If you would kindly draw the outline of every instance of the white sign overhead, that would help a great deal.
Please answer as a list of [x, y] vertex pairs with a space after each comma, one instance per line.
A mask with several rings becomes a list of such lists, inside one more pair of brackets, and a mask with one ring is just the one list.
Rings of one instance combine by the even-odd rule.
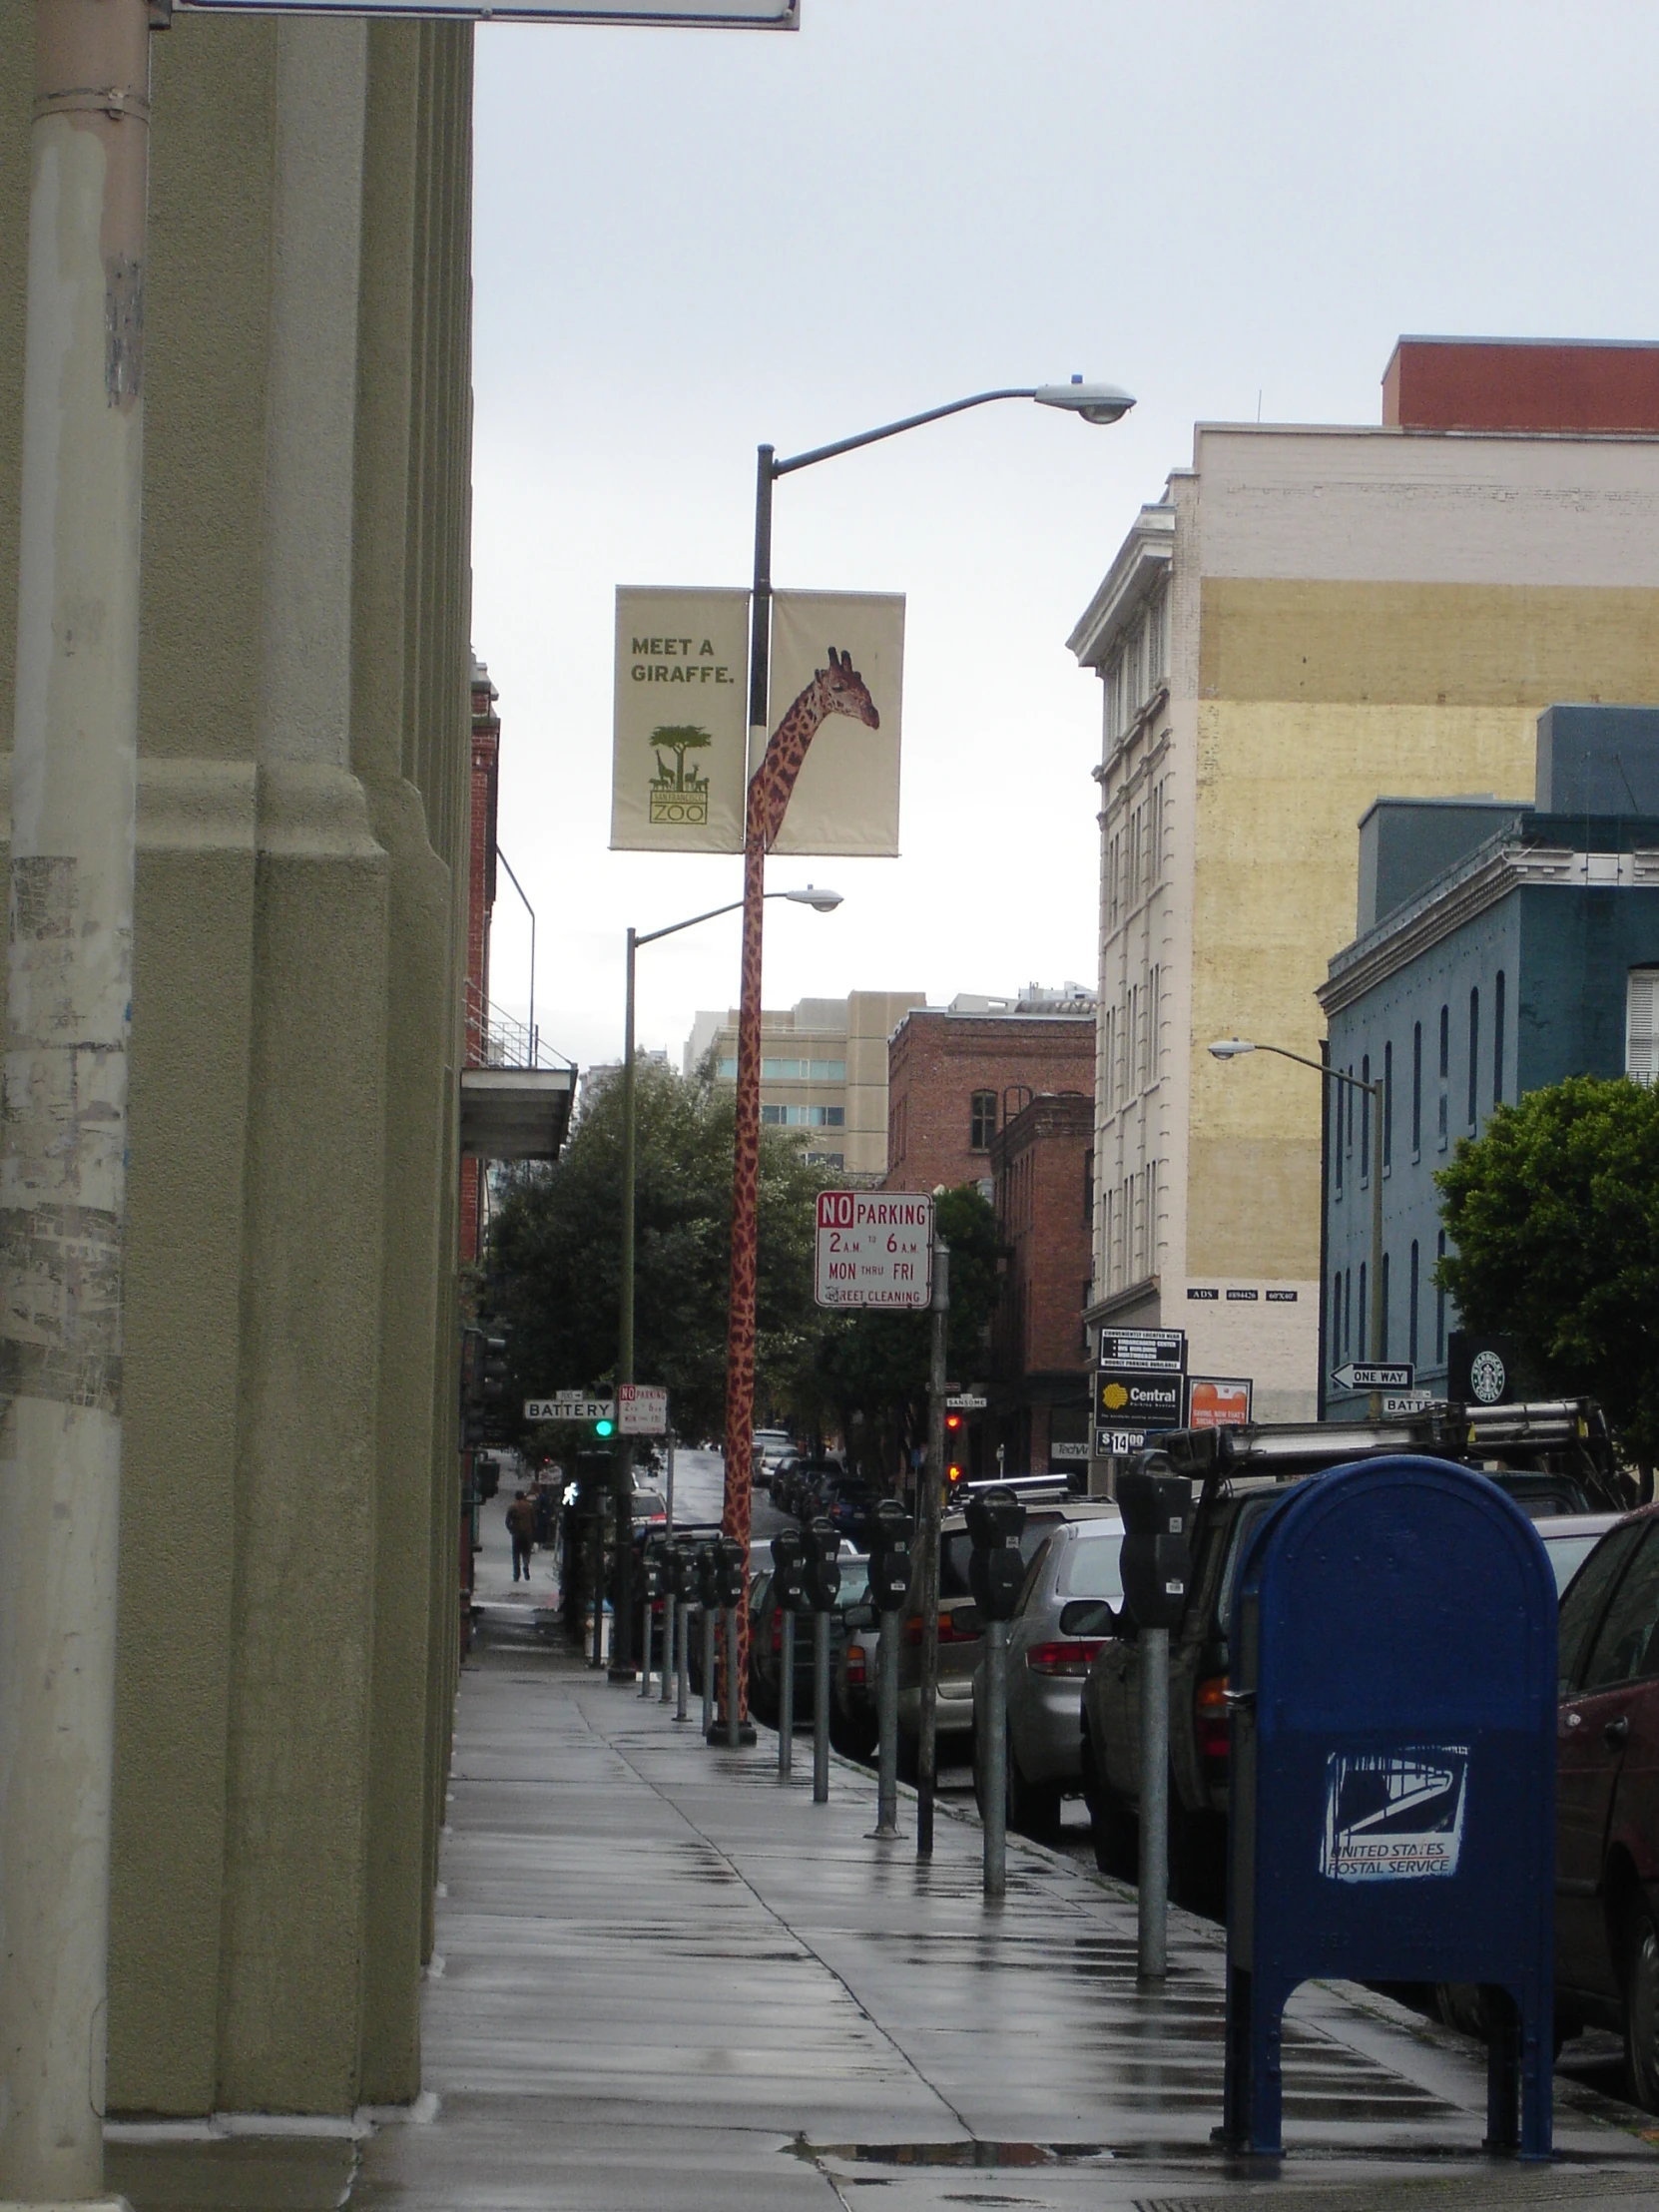
[[931, 1301], [932, 1196], [855, 1192], [820, 1192], [818, 1202], [816, 1258], [816, 1301], [827, 1308], [924, 1309]]
[[525, 1422], [584, 1422], [615, 1419], [616, 1407], [614, 1400], [567, 1393], [560, 1393], [550, 1398], [525, 1400]]
[[618, 1384], [618, 1427], [621, 1434], [657, 1435], [666, 1432], [668, 1416], [668, 1392], [665, 1387], [637, 1384]]
[[799, 0], [174, 0], [178, 8], [192, 12], [305, 14], [317, 16], [435, 18], [726, 28], [799, 29]]
[[1331, 1382], [1339, 1387], [1354, 1390], [1388, 1390], [1406, 1392], [1411, 1390], [1414, 1380], [1414, 1370], [1410, 1364], [1372, 1364], [1349, 1362], [1332, 1373]]

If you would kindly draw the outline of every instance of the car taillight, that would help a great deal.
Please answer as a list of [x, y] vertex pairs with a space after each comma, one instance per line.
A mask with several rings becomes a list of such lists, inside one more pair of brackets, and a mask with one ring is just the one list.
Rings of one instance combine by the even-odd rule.
[[1208, 1763], [1225, 1767], [1229, 1758], [1230, 1742], [1230, 1721], [1226, 1699], [1227, 1677], [1213, 1677], [1199, 1682], [1195, 1697], [1195, 1718], [1197, 1742], [1201, 1757]]
[[850, 1686], [862, 1687], [866, 1681], [865, 1664], [865, 1653], [862, 1645], [852, 1644], [846, 1648], [844, 1663], [846, 1683]]
[[[959, 1629], [953, 1616], [941, 1611], [938, 1622], [938, 1642], [942, 1644], [977, 1641], [976, 1633], [970, 1629]], [[904, 1632], [906, 1644], [911, 1647], [919, 1646], [922, 1641], [923, 1622], [920, 1616], [913, 1616], [907, 1621]]]
[[1025, 1663], [1029, 1671], [1053, 1677], [1083, 1677], [1102, 1647], [1104, 1637], [1042, 1643], [1031, 1647], [1025, 1653]]

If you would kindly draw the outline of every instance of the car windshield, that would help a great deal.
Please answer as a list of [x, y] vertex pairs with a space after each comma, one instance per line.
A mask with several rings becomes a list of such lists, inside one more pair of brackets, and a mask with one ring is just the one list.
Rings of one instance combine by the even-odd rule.
[[1248, 1545], [1249, 1537], [1269, 1509], [1283, 1493], [1278, 1489], [1247, 1497], [1235, 1519], [1231, 1542], [1223, 1573], [1217, 1615], [1220, 1631], [1224, 1636], [1231, 1632], [1231, 1600], [1240, 1562]]
[[1081, 1531], [1062, 1551], [1055, 1590], [1060, 1597], [1117, 1600], [1123, 1595], [1120, 1562], [1123, 1530], [1116, 1524]]
[[842, 1558], [840, 1565], [839, 1603], [843, 1606], [861, 1602], [868, 1593], [868, 1562], [866, 1557]]
[[1565, 1591], [1580, 1565], [1599, 1540], [1602, 1532], [1599, 1528], [1591, 1533], [1565, 1533], [1544, 1538], [1545, 1547], [1554, 1576], [1558, 1596]]

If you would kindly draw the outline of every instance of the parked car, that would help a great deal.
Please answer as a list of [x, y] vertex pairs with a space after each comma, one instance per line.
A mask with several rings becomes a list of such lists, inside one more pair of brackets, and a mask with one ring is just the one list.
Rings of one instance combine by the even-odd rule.
[[[1117, 1616], [1114, 1609], [1123, 1594], [1119, 1562], [1124, 1528], [1115, 1510], [1110, 1516], [1062, 1522], [1048, 1534], [1029, 1565], [1008, 1634], [1006, 1692], [1006, 1807], [1008, 1826], [1042, 1841], [1058, 1829], [1062, 1798], [1081, 1789], [1080, 1716], [1083, 1682]], [[976, 1795], [980, 1792], [979, 1754], [984, 1668], [982, 1661], [972, 1677]]]
[[[962, 1512], [946, 1513], [940, 1539], [938, 1676], [934, 1734], [940, 1763], [969, 1759], [973, 1727], [972, 1678], [983, 1652], [983, 1631], [968, 1579], [971, 1544]], [[919, 1736], [922, 1623], [920, 1608], [920, 1553], [917, 1549], [897, 1659], [899, 1772], [913, 1780]], [[1020, 1549], [1027, 1565], [1053, 1529], [1068, 1521], [1108, 1517], [1116, 1521], [1116, 1508], [1105, 1501], [1071, 1498], [1062, 1479], [1030, 1494]]]
[[828, 1514], [835, 1489], [851, 1480], [840, 1460], [828, 1456], [800, 1458], [789, 1485], [789, 1508], [804, 1524], [823, 1514]]
[[[779, 1726], [783, 1619], [772, 1597], [770, 1571], [762, 1580], [761, 1594], [753, 1609], [750, 1666], [751, 1711], [770, 1728]], [[848, 1643], [848, 1612], [856, 1612], [867, 1591], [867, 1558], [840, 1558], [841, 1588], [836, 1606], [829, 1614], [831, 1693], [830, 1735], [840, 1749], [847, 1748], [835, 1731], [835, 1688], [842, 1654]], [[794, 1713], [796, 1729], [811, 1729], [814, 1717], [815, 1617], [811, 1612], [796, 1615]]]
[[781, 1457], [795, 1449], [793, 1439], [782, 1429], [763, 1428], [753, 1431], [753, 1445], [752, 1479], [761, 1487], [770, 1488], [774, 1468]]
[[1618, 1521], [1584, 1560], [1562, 1597], [1559, 1620], [1556, 1834], [1556, 2031], [1567, 2038], [1590, 2023], [1612, 2028], [1624, 2037], [1630, 2092], [1649, 2111], [1659, 2111], [1659, 1506]]
[[636, 1484], [632, 1491], [632, 1518], [637, 1527], [642, 1524], [667, 1527], [667, 1504], [665, 1494], [653, 1488]]
[[[1433, 1406], [1397, 1422], [1255, 1424], [1235, 1430], [1174, 1431], [1166, 1442], [1171, 1465], [1198, 1485], [1188, 1527], [1192, 1564], [1185, 1610], [1170, 1638], [1170, 1850], [1172, 1887], [1187, 1902], [1216, 1909], [1224, 1896], [1229, 1734], [1227, 1711], [1228, 1629], [1236, 1570], [1250, 1532], [1287, 1484], [1369, 1456], [1416, 1453], [1477, 1466], [1536, 1518], [1572, 1517], [1591, 1505], [1610, 1510], [1624, 1503], [1603, 1415], [1592, 1400], [1563, 1400], [1487, 1407]], [[1140, 1775], [1140, 1648], [1133, 1621], [1121, 1615], [1089, 1671], [1082, 1700], [1080, 1761], [1098, 1865], [1122, 1877], [1135, 1873]]]

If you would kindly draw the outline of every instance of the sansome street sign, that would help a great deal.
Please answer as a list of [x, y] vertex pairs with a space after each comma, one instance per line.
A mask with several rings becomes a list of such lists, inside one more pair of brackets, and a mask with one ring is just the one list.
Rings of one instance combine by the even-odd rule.
[[525, 1401], [524, 1419], [528, 1422], [584, 1422], [615, 1419], [616, 1405], [613, 1399], [585, 1396], [574, 1393], [559, 1393], [552, 1397], [540, 1399], [532, 1398]]
[[854, 1192], [820, 1192], [818, 1200], [816, 1256], [816, 1299], [825, 1308], [924, 1309], [931, 1301], [932, 1196]]
[[1356, 1390], [1410, 1390], [1414, 1380], [1414, 1368], [1408, 1364], [1368, 1364], [1351, 1362], [1334, 1372], [1331, 1379], [1338, 1387]]
[[665, 1387], [637, 1384], [618, 1384], [618, 1431], [623, 1434], [657, 1435], [666, 1432], [668, 1412], [668, 1392]]
[[969, 1392], [958, 1392], [947, 1395], [945, 1400], [946, 1408], [954, 1410], [981, 1410], [987, 1407], [987, 1399], [985, 1395]]
[[799, 0], [174, 0], [181, 9], [213, 13], [256, 12], [345, 16], [435, 17], [476, 20], [492, 18], [604, 24], [659, 25], [722, 28], [744, 27], [789, 30], [799, 29]]

